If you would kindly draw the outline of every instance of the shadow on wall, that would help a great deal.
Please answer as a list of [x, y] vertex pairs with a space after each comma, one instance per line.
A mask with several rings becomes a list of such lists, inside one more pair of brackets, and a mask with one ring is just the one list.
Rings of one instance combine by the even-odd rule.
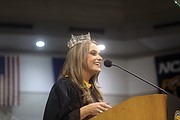
[[12, 116], [12, 108], [8, 107], [0, 107], [0, 120], [16, 120], [18, 119], [14, 119], [16, 118]]
[[21, 101], [19, 106], [10, 108], [6, 107], [0, 107], [0, 120], [42, 120], [42, 117], [44, 112], [45, 104], [47, 100], [48, 94], [50, 93], [39, 93], [21, 92], [20, 95], [20, 101]]

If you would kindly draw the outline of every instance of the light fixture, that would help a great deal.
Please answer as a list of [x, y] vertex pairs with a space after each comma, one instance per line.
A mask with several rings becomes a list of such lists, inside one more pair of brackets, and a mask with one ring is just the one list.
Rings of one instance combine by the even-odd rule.
[[174, 0], [175, 4], [177, 4], [180, 8], [180, 0]]
[[39, 42], [36, 42], [36, 46], [39, 47], [44, 47], [45, 43], [46, 42], [41, 41], [37, 41]]
[[99, 45], [98, 44], [99, 50], [105, 50], [105, 45], [101, 45], [103, 44]]

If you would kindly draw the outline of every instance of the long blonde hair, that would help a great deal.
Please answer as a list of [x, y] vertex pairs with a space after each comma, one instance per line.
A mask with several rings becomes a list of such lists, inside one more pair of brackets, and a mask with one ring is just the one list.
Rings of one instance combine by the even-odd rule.
[[[83, 94], [83, 100], [84, 104], [88, 104], [93, 102], [93, 100], [90, 94], [90, 92], [88, 88], [84, 85], [83, 76], [83, 69], [85, 66], [85, 70], [88, 66], [87, 65], [87, 56], [89, 52], [90, 45], [93, 43], [98, 44], [94, 41], [88, 40], [84, 40], [83, 42], [79, 43], [70, 49], [67, 54], [65, 62], [63, 68], [61, 72], [61, 74], [63, 77], [68, 76], [73, 83], [75, 84], [82, 90]], [[98, 83], [98, 79], [99, 73], [97, 73], [92, 76], [90, 80], [90, 84], [92, 85], [92, 89], [95, 97], [96, 97], [98, 101], [102, 101], [103, 100], [102, 95], [99, 89]]]

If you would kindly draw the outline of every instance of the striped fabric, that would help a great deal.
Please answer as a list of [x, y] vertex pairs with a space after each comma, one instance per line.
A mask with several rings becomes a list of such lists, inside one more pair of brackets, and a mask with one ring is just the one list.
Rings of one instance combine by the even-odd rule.
[[0, 106], [7, 106], [11, 107], [14, 106], [18, 106], [19, 104], [19, 72], [19, 57], [14, 55], [10, 55], [8, 56], [6, 55], [2, 56], [1, 54], [0, 59]]

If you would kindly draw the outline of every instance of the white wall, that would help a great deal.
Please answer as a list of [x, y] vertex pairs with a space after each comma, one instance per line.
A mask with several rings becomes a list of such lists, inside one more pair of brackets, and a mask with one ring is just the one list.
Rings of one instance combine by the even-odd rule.
[[[52, 56], [38, 55], [20, 55], [20, 106], [10, 109], [0, 108], [0, 120], [11, 120], [7, 117], [12, 117], [13, 115], [13, 120], [41, 120], [43, 115], [44, 109], [49, 92], [54, 82], [52, 68]], [[104, 97], [105, 101], [109, 102], [113, 106], [118, 104], [125, 100], [130, 96], [149, 93], [156, 91], [155, 89], [146, 84], [141, 82], [135, 78], [129, 75], [123, 71], [115, 67], [108, 68], [103, 66], [102, 71], [100, 74], [99, 81]], [[116, 64], [124, 67], [149, 80], [154, 83], [158, 83], [156, 81], [155, 70], [154, 66], [153, 57], [143, 57], [145, 58], [140, 58], [128, 60], [118, 59], [110, 59]], [[1, 116], [7, 116], [6, 117]]]
[[[153, 56], [149, 56], [147, 57], [139, 58], [128, 60], [127, 63], [128, 67], [127, 65], [128, 70], [129, 70], [139, 76], [143, 79], [144, 79], [156, 85], [157, 85], [157, 81], [155, 69], [154, 57]], [[150, 85], [142, 81], [131, 75], [128, 75], [128, 93], [130, 96], [146, 94], [155, 93], [159, 92], [158, 91], [158, 90]]]
[[51, 87], [54, 82], [52, 67], [52, 60], [50, 56], [46, 56], [32, 55], [21, 55], [20, 58], [20, 91], [25, 92], [49, 92]]
[[[127, 80], [127, 75], [123, 73], [124, 72], [115, 67], [110, 67], [110, 68], [103, 66], [102, 68], [102, 72], [100, 74], [100, 78], [99, 76], [100, 81], [99, 81], [102, 88], [102, 90], [104, 94], [117, 95], [121, 95], [128, 94], [128, 88], [127, 90], [128, 83], [126, 82]], [[126, 61], [122, 60], [118, 60], [112, 59], [112, 60], [114, 63], [122, 65], [122, 66], [126, 66]]]
[[[122, 72], [124, 71], [121, 71], [114, 67], [109, 67], [111, 68], [105, 67], [103, 64], [102, 71], [100, 74], [99, 79], [100, 86], [102, 87], [102, 93], [103, 91], [105, 101], [109, 102], [110, 104], [110, 105], [114, 106], [118, 104], [128, 98], [128, 90], [127, 75]], [[111, 59], [114, 63], [119, 64], [123, 66], [126, 66], [126, 61], [124, 60]]]
[[17, 118], [17, 120], [42, 120], [43, 113], [46, 101], [48, 97], [48, 93], [29, 92], [21, 92], [20, 97], [20, 106], [16, 107], [13, 108], [12, 111], [14, 118]]

